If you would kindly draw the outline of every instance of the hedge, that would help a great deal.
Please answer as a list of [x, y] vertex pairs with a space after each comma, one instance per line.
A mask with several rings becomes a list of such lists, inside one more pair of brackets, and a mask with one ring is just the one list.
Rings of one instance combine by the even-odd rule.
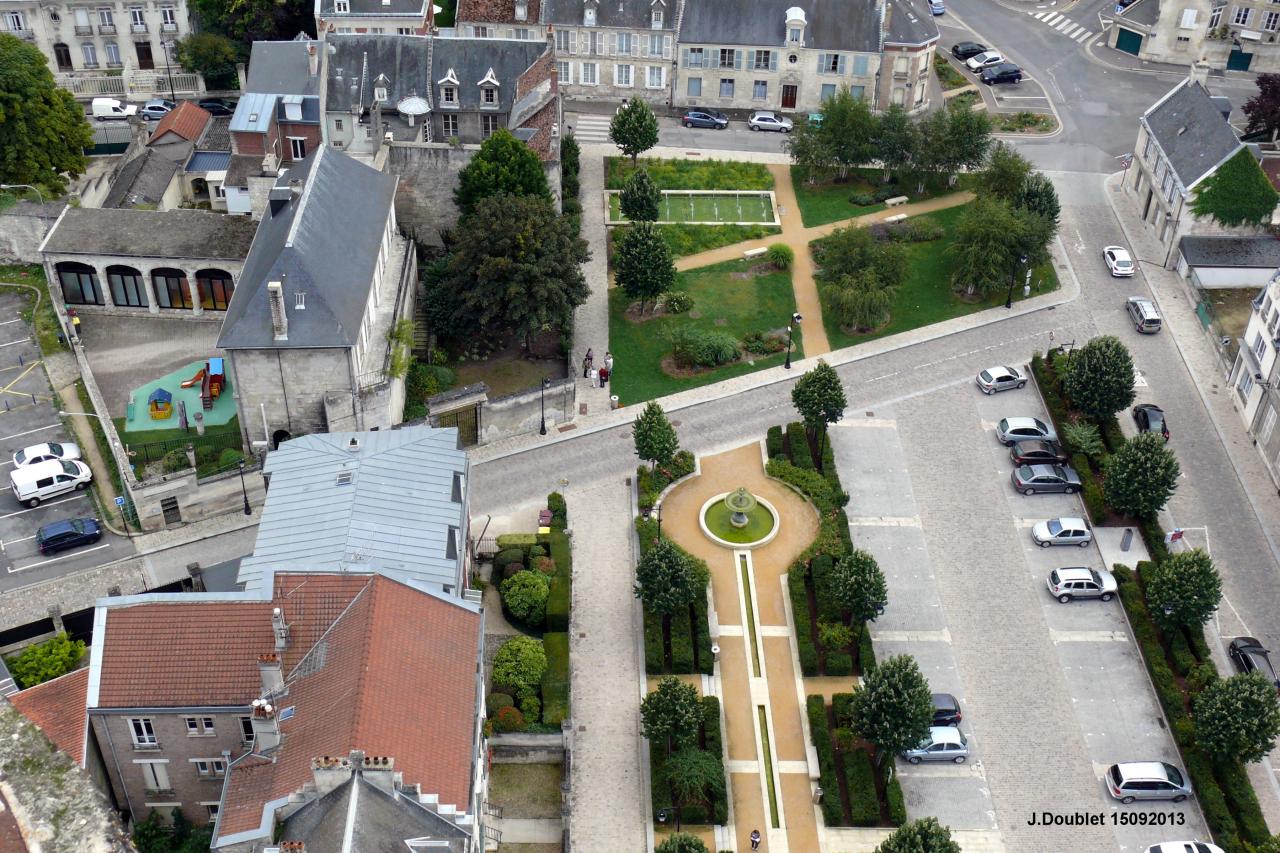
[[551, 492], [547, 498], [547, 507], [551, 510], [552, 517], [550, 526], [553, 531], [564, 531], [568, 526], [567, 506], [564, 496], [558, 492]]
[[1102, 524], [1106, 517], [1107, 508], [1104, 493], [1088, 457], [1081, 453], [1076, 453], [1072, 456], [1071, 463], [1072, 467], [1077, 471], [1081, 481], [1082, 497], [1087, 511], [1092, 521], [1096, 525]]
[[501, 550], [495, 555], [493, 563], [495, 567], [505, 567], [512, 564], [516, 564], [525, 565], [526, 555], [524, 548], [508, 547]]
[[[707, 696], [701, 699], [702, 709], [702, 721], [705, 750], [716, 758], [720, 765], [722, 777], [724, 774], [724, 750], [721, 736], [720, 719], [720, 703], [717, 697]], [[728, 782], [726, 778], [725, 789], [714, 796], [712, 800], [713, 810], [712, 821], [717, 824], [726, 824], [728, 820]]]
[[[900, 785], [898, 776], [895, 772], [885, 783], [885, 795], [890, 821], [895, 826], [901, 826], [906, 822], [907, 818], [904, 795]], [[884, 769], [885, 775], [889, 776], [893, 766], [892, 762], [887, 762]]]
[[850, 692], [833, 694], [831, 703], [837, 728], [845, 727], [849, 727], [852, 719], [852, 706], [854, 694]]
[[803, 470], [814, 470], [815, 466], [809, 447], [803, 424], [799, 422], [792, 422], [787, 425], [786, 430], [792, 464]]
[[[650, 742], [650, 759], [651, 797], [655, 814], [661, 810], [667, 810], [669, 815], [667, 823], [674, 824], [673, 804], [668, 787], [663, 783], [663, 771], [667, 758], [664, 743]], [[717, 759], [723, 776], [723, 751], [719, 724], [720, 706], [716, 697], [704, 697], [700, 700], [702, 707], [702, 726], [705, 751]], [[727, 784], [726, 779], [726, 792], [712, 798], [712, 811], [709, 815], [705, 805], [699, 804], [686, 805], [680, 811], [680, 822], [687, 824], [728, 823]]]
[[769, 459], [784, 455], [784, 450], [782, 430], [782, 426], [772, 426], [768, 428], [766, 436], [766, 453]]
[[817, 618], [824, 621], [839, 621], [841, 614], [839, 607], [828, 595], [835, 559], [829, 554], [820, 554], [810, 561], [809, 570], [813, 583], [818, 609]]
[[570, 705], [569, 699], [570, 683], [569, 660], [569, 635], [564, 632], [544, 633], [543, 642], [547, 658], [547, 666], [541, 682], [543, 722], [548, 725], [560, 725], [563, 720], [569, 717]]
[[864, 677], [871, 674], [876, 666], [876, 659], [869, 626], [864, 623], [859, 642], [859, 664], [860, 672]]
[[538, 536], [536, 533], [510, 533], [499, 535], [496, 539], [496, 545], [500, 552], [510, 549], [520, 549], [522, 552], [538, 542]]
[[638, 503], [641, 510], [647, 510], [652, 507], [662, 492], [672, 483], [694, 472], [696, 465], [692, 453], [684, 450], [677, 452], [669, 464], [656, 466], [652, 471], [648, 466], [642, 465], [637, 468], [637, 483], [639, 495]]
[[865, 749], [856, 749], [843, 755], [845, 775], [852, 816], [852, 826], [877, 826], [880, 821], [879, 799], [876, 788], [876, 775], [871, 756]]
[[806, 706], [810, 727], [811, 739], [818, 757], [820, 772], [820, 784], [823, 791], [821, 806], [825, 824], [829, 826], [843, 825], [843, 809], [840, 799], [834, 752], [826, 713], [824, 696], [818, 695], [809, 695], [806, 699]]
[[546, 630], [554, 632], [568, 631], [570, 618], [572, 563], [570, 542], [564, 531], [554, 530], [546, 538], [551, 557], [555, 563], [556, 571], [551, 579], [550, 590], [546, 607]]
[[791, 601], [798, 652], [802, 673], [806, 677], [813, 677], [819, 675], [819, 664], [817, 651], [812, 638], [812, 621], [809, 613], [805, 583], [805, 576], [808, 570], [803, 560], [798, 560], [791, 565], [788, 576], [788, 589]]

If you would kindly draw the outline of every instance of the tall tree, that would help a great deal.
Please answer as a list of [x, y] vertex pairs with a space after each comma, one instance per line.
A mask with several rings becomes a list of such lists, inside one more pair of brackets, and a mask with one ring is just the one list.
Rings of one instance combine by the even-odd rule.
[[1023, 269], [1033, 269], [1051, 261], [1049, 246], [1058, 229], [1055, 221], [1030, 210], [1022, 208], [1014, 207], [1012, 213], [1018, 229], [1014, 233], [1017, 254], [1026, 259]]
[[828, 576], [832, 596], [842, 609], [849, 613], [851, 622], [860, 625], [876, 619], [887, 605], [887, 585], [884, 574], [873, 555], [860, 549], [855, 549], [852, 553], [837, 560]]
[[614, 257], [616, 282], [629, 299], [639, 299], [642, 315], [647, 302], [652, 301], [656, 307], [657, 299], [672, 288], [676, 279], [676, 268], [666, 241], [651, 221], [641, 221], [626, 229], [617, 242]]
[[909, 266], [906, 250], [900, 243], [880, 243], [867, 228], [851, 225], [835, 230], [821, 242], [821, 270], [819, 280], [825, 282], [836, 281], [847, 275], [852, 275], [864, 270], [871, 270], [879, 280], [889, 287], [895, 287], [904, 282]]
[[542, 165], [535, 152], [505, 129], [500, 129], [482, 143], [480, 149], [460, 172], [458, 185], [454, 191], [454, 199], [462, 217], [472, 214], [482, 199], [502, 194], [514, 196], [529, 196], [550, 202], [552, 197]]
[[1174, 630], [1182, 628], [1198, 628], [1210, 620], [1221, 599], [1221, 578], [1209, 555], [1200, 549], [1176, 553], [1158, 563], [1146, 581], [1147, 604], [1153, 621], [1164, 630]]
[[823, 360], [819, 360], [818, 364], [798, 380], [793, 387], [791, 395], [793, 404], [802, 419], [814, 461], [819, 471], [824, 470], [822, 458], [825, 448], [818, 439], [825, 439], [828, 424], [841, 420], [847, 401], [839, 376], [834, 369]]
[[623, 217], [633, 222], [654, 222], [658, 220], [661, 197], [661, 193], [644, 168], [635, 171], [628, 177], [619, 197], [620, 208]]
[[679, 442], [675, 431], [661, 406], [655, 401], [650, 401], [633, 423], [633, 435], [636, 453], [639, 458], [650, 463], [654, 469], [660, 464], [669, 464], [679, 449]]
[[902, 106], [894, 105], [882, 114], [877, 121], [874, 141], [876, 154], [884, 170], [884, 180], [887, 182], [893, 174], [903, 175], [913, 168], [920, 143], [920, 136], [917, 126]]
[[1248, 119], [1246, 134], [1252, 134], [1265, 131], [1270, 134], [1273, 141], [1280, 132], [1280, 75], [1276, 74], [1262, 73], [1255, 80], [1259, 92], [1246, 102], [1242, 109]]
[[457, 311], [467, 325], [484, 330], [509, 329], [520, 334], [528, 351], [534, 335], [543, 330], [570, 325], [573, 310], [585, 301], [589, 291], [580, 267], [591, 257], [586, 242], [578, 237], [568, 218], [558, 216], [547, 199], [533, 195], [515, 196], [504, 194], [481, 199], [460, 235], [456, 250], [450, 261], [446, 282], [458, 295]]
[[961, 846], [951, 838], [950, 830], [938, 822], [936, 818], [929, 817], [911, 821], [898, 828], [875, 849], [874, 853], [961, 853]]
[[691, 802], [706, 805], [708, 814], [712, 813], [711, 804], [713, 798], [723, 792], [725, 788], [723, 768], [719, 757], [701, 749], [686, 747], [669, 756], [663, 768], [664, 780], [671, 790], [674, 805], [678, 811]]
[[1020, 256], [1020, 223], [1007, 203], [994, 199], [979, 197], [967, 207], [957, 224], [953, 244], [946, 250], [953, 260], [951, 278], [954, 289], [969, 297], [999, 292], [1009, 286]]
[[833, 156], [828, 139], [823, 133], [822, 124], [804, 120], [795, 124], [791, 133], [785, 135], [782, 144], [784, 149], [790, 156], [794, 164], [805, 170], [806, 180], [812, 183], [823, 173], [833, 166]]
[[662, 616], [664, 637], [669, 633], [672, 615], [691, 603], [705, 588], [692, 558], [670, 540], [664, 537], [658, 540], [641, 558], [637, 565], [635, 593], [652, 611]]
[[950, 155], [941, 159], [947, 165], [947, 174], [950, 182], [954, 183], [957, 173], [962, 170], [976, 170], [986, 161], [992, 143], [993, 120], [986, 111], [975, 111], [953, 102], [944, 110], [947, 120], [946, 131], [947, 149]]
[[1259, 671], [1211, 681], [1194, 700], [1195, 743], [1211, 756], [1221, 761], [1258, 762], [1271, 751], [1280, 732], [1280, 700], [1275, 685]]
[[1198, 217], [1211, 217], [1223, 226], [1260, 225], [1267, 223], [1280, 200], [1280, 196], [1262, 170], [1250, 149], [1243, 148], [1194, 188], [1191, 211]]
[[1106, 419], [1130, 405], [1135, 398], [1133, 361], [1127, 347], [1115, 336], [1101, 336], [1091, 340], [1071, 355], [1068, 368], [1063, 379], [1064, 389], [1074, 407], [1097, 421]]
[[918, 746], [927, 739], [935, 710], [930, 689], [914, 658], [900, 654], [883, 661], [864, 679], [862, 688], [855, 692], [851, 707], [852, 725], [855, 734], [876, 745], [878, 762]]
[[826, 283], [820, 288], [824, 310], [834, 314], [841, 327], [857, 331], [871, 331], [889, 320], [895, 287], [877, 276], [869, 267]]
[[1051, 180], [1042, 173], [1034, 172], [1027, 177], [1014, 202], [1015, 207], [1037, 214], [1054, 223], [1058, 221], [1060, 213], [1060, 203]]
[[645, 101], [637, 97], [623, 104], [614, 115], [610, 125], [610, 138], [621, 151], [632, 159], [632, 166], [636, 164], [639, 154], [655, 146], [659, 138], [658, 123], [653, 111]]
[[871, 162], [875, 155], [874, 137], [876, 121], [866, 100], [853, 95], [847, 86], [842, 86], [837, 93], [823, 101], [823, 120], [820, 127], [820, 134], [826, 141], [826, 146], [842, 179], [847, 177], [849, 170]]
[[191, 33], [175, 44], [175, 57], [185, 71], [199, 73], [210, 89], [234, 89], [237, 84], [236, 64], [238, 57], [235, 44], [225, 36], [212, 32]]
[[0, 33], [0, 183], [31, 184], [42, 188], [45, 199], [61, 195], [66, 189], [65, 173], [76, 176], [84, 172], [88, 161], [83, 151], [93, 145], [93, 134], [81, 108], [70, 92], [57, 86], [40, 49], [11, 35]]
[[1129, 439], [1106, 460], [1104, 490], [1107, 504], [1117, 512], [1143, 519], [1152, 518], [1166, 505], [1176, 487], [1181, 472], [1176, 456], [1168, 449], [1162, 435], [1147, 431]]
[[1011, 203], [1015, 203], [1032, 171], [1032, 164], [1013, 148], [1003, 142], [997, 142], [991, 149], [984, 167], [976, 173], [977, 191]]
[[659, 682], [655, 690], [647, 694], [642, 701], [640, 711], [643, 735], [652, 742], [665, 744], [668, 754], [674, 749], [694, 744], [698, 737], [701, 718], [701, 707], [697, 689], [673, 676], [665, 676]]

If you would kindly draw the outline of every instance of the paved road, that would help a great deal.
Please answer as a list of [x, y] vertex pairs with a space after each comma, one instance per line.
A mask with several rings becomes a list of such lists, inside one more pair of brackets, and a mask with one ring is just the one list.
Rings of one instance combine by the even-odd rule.
[[[725, 150], [725, 159], [732, 158], [732, 151], [748, 151], [781, 152], [784, 134], [771, 132], [751, 132], [744, 121], [732, 121], [728, 128], [719, 131], [705, 128], [684, 128], [677, 118], [659, 117], [659, 146], [684, 147], [694, 149], [712, 147]], [[607, 143], [610, 116], [592, 113], [566, 112], [565, 121], [580, 143]]]

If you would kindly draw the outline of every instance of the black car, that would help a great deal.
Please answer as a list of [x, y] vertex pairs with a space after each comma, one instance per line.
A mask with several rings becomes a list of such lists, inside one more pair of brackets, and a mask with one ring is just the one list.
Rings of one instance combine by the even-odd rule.
[[1042, 440], [1028, 440], [1017, 442], [1011, 447], [1010, 454], [1011, 461], [1016, 465], [1063, 465], [1069, 461], [1068, 455], [1057, 442]]
[[982, 70], [981, 75], [982, 82], [988, 85], [1008, 83], [1019, 83], [1022, 78], [1022, 71], [1017, 65], [1010, 63], [998, 63]]
[[208, 111], [211, 115], [216, 117], [225, 116], [230, 116], [234, 113], [237, 103], [235, 100], [223, 98], [207, 98], [198, 101], [198, 106]]
[[698, 127], [720, 129], [725, 129], [729, 121], [728, 116], [720, 112], [704, 110], [692, 110], [685, 113], [682, 118], [682, 123], [685, 128]]
[[102, 536], [102, 529], [97, 519], [89, 518], [73, 518], [48, 523], [40, 528], [36, 536], [37, 546], [41, 554], [51, 554], [99, 541]]
[[957, 726], [962, 720], [962, 713], [958, 701], [952, 694], [931, 694], [934, 707], [934, 714], [932, 726]]
[[1272, 665], [1269, 658], [1269, 651], [1263, 647], [1258, 639], [1251, 637], [1237, 637], [1229, 643], [1229, 655], [1236, 668], [1242, 673], [1260, 672], [1280, 689], [1280, 682]]
[[1141, 404], [1134, 407], [1132, 411], [1133, 418], [1140, 432], [1153, 432], [1161, 434], [1166, 442], [1171, 438], [1168, 424], [1162, 409], [1152, 404]]
[[964, 41], [956, 44], [951, 48], [951, 55], [957, 59], [963, 61], [984, 52], [988, 50], [986, 46], [976, 42], [968, 41]]

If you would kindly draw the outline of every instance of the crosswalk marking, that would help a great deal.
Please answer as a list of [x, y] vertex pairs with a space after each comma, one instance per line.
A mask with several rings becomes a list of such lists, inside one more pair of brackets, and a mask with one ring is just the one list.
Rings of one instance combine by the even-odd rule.
[[609, 132], [611, 117], [594, 115], [578, 115], [573, 125], [573, 133], [578, 142], [589, 143], [609, 143]]
[[1065, 18], [1055, 26], [1054, 29], [1060, 32], [1064, 32], [1068, 28], [1074, 26], [1074, 22], [1067, 18]]
[[1089, 40], [1094, 34], [1092, 31], [1085, 31], [1081, 36], [1076, 39], [1076, 42], [1083, 43]]
[[1094, 36], [1094, 32], [1079, 24], [1062, 14], [1054, 11], [1045, 10], [1038, 12], [1030, 13], [1034, 19], [1044, 24], [1078, 43], [1084, 43]]

